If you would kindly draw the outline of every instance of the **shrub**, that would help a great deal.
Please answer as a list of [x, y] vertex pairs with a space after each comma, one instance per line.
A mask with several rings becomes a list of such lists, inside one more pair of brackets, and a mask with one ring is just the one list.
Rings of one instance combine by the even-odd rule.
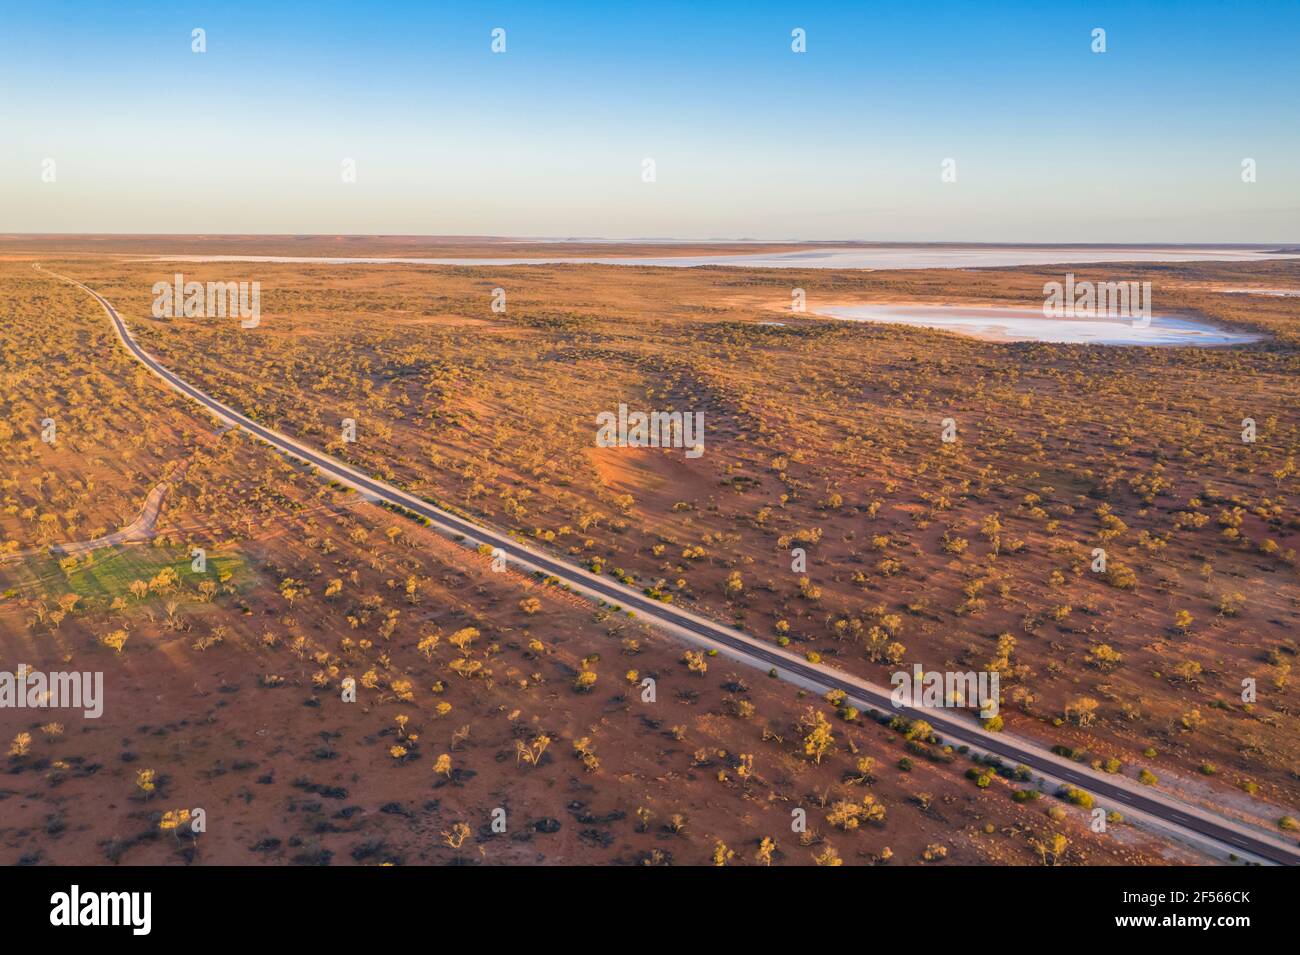
[[1094, 801], [1092, 796], [1085, 791], [1072, 786], [1067, 786], [1061, 795], [1069, 802], [1086, 809], [1091, 809]]

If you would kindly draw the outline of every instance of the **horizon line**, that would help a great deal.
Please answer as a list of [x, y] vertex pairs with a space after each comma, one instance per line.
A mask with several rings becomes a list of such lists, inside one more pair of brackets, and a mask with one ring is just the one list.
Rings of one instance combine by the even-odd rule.
[[1164, 248], [1266, 248], [1300, 246], [1300, 242], [1184, 242], [1155, 240], [1133, 241], [983, 241], [936, 239], [913, 240], [893, 239], [821, 239], [738, 237], [689, 238], [670, 236], [589, 236], [505, 235], [501, 234], [376, 232], [372, 233], [320, 232], [105, 232], [83, 231], [57, 232], [26, 232], [0, 231], [0, 240], [44, 238], [180, 238], [237, 239], [260, 238], [298, 239], [319, 238], [348, 239], [396, 239], [568, 243], [581, 242], [693, 244], [750, 244], [904, 246], [910, 247], [930, 245], [979, 247]]

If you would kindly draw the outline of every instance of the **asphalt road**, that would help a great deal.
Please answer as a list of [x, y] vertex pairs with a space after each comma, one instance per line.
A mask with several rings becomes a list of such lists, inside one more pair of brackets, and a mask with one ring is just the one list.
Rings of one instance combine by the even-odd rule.
[[137, 344], [109, 301], [75, 279], [48, 272], [83, 289], [102, 305], [128, 351], [174, 390], [194, 400], [223, 421], [240, 428], [333, 479], [379, 500], [423, 516], [444, 533], [498, 549], [515, 564], [559, 579], [578, 592], [636, 612], [638, 617], [682, 638], [763, 670], [775, 669], [779, 677], [822, 691], [839, 688], [858, 709], [895, 713], [928, 722], [947, 744], [964, 744], [1026, 766], [1051, 780], [1078, 786], [1093, 795], [1097, 805], [1138, 819], [1145, 815], [1170, 833], [1202, 843], [1208, 840], [1229, 851], [1284, 865], [1300, 864], [1300, 846], [1177, 799], [1122, 776], [1106, 774], [1054, 754], [1043, 745], [1007, 734], [989, 732], [973, 720], [950, 709], [894, 707], [889, 689], [806, 660], [735, 629], [678, 607], [648, 598], [636, 590], [557, 559], [499, 532], [467, 521], [391, 485], [372, 478], [293, 439], [264, 427], [197, 389], [165, 368]]

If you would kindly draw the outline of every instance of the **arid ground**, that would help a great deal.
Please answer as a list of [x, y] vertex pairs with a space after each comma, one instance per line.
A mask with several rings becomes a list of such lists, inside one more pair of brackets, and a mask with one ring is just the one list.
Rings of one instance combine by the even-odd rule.
[[[327, 239], [29, 238], [0, 242], [0, 382], [0, 669], [104, 671], [105, 713], [0, 709], [0, 863], [617, 863], [634, 864], [1141, 864], [1211, 860], [1119, 819], [1091, 832], [1086, 794], [1038, 794], [1009, 766], [997, 772], [903, 720], [889, 724], [722, 659], [699, 656], [627, 615], [516, 572], [314, 475], [171, 393], [125, 353], [95, 300], [32, 265], [77, 278], [113, 302], [142, 345], [180, 376], [254, 418], [453, 511], [516, 534], [554, 554], [883, 685], [897, 669], [998, 672], [1003, 730], [1058, 747], [1058, 752], [1286, 835], [1300, 804], [1300, 697], [1293, 674], [1300, 620], [1300, 297], [1224, 294], [1235, 288], [1300, 288], [1297, 262], [1095, 265], [1070, 268], [1080, 279], [1151, 281], [1154, 309], [1263, 333], [1256, 345], [1200, 349], [992, 343], [938, 332], [819, 318], [818, 304], [892, 302], [1038, 305], [1068, 267], [878, 272], [546, 265], [495, 268], [154, 261], [152, 254], [501, 255], [494, 242]], [[180, 271], [193, 281], [260, 281], [262, 320], [253, 330], [230, 318], [151, 318], [152, 286]], [[595, 446], [596, 414], [631, 409], [704, 412], [706, 452]], [[133, 541], [81, 552], [67, 546], [131, 526], [162, 484], [160, 513]], [[203, 808], [207, 830], [181, 835], [169, 813]], [[794, 809], [807, 812], [807, 832], [791, 831]], [[807, 311], [790, 310], [794, 288], [806, 293]]]

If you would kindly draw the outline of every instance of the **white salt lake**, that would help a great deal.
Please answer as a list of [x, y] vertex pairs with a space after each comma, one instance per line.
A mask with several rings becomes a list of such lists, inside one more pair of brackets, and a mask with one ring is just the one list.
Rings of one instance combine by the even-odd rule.
[[1217, 346], [1242, 344], [1262, 340], [1262, 335], [1220, 327], [1197, 318], [1152, 315], [1149, 325], [1119, 318], [1071, 319], [1045, 318], [1041, 309], [992, 307], [928, 305], [883, 305], [870, 305], [817, 307], [816, 314], [849, 321], [892, 324], [943, 330], [991, 341], [1164, 346]]
[[1237, 289], [1217, 289], [1222, 294], [1231, 294], [1254, 295], [1273, 297], [1300, 297], [1300, 290], [1285, 289], [1239, 288]]
[[224, 262], [260, 262], [333, 265], [385, 265], [392, 264], [472, 267], [565, 264], [588, 264], [669, 267], [725, 266], [751, 268], [884, 269], [969, 268], [1120, 262], [1259, 261], [1299, 257], [1266, 249], [1127, 246], [980, 246], [909, 245], [834, 248], [820, 247], [780, 253], [743, 253], [692, 255], [582, 257], [561, 254], [529, 257], [450, 258], [205, 255], [175, 255], [148, 257], [155, 261]]

